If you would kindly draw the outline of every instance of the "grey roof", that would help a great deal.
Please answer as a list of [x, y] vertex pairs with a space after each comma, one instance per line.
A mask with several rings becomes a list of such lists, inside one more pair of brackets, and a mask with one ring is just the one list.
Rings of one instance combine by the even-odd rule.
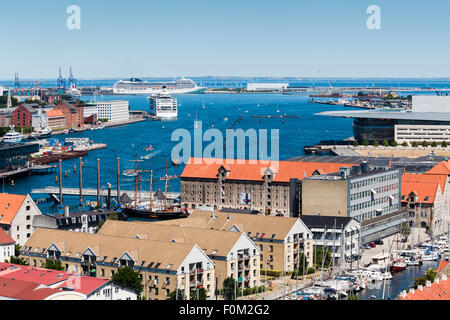
[[160, 200], [161, 201], [165, 199], [164, 193], [159, 189], [155, 192], [155, 198], [156, 196], [157, 200]]
[[308, 228], [322, 228], [327, 227], [328, 229], [333, 228], [335, 224], [337, 229], [341, 227], [341, 225], [345, 227], [353, 218], [349, 217], [328, 216], [308, 215], [304, 215], [300, 218], [305, 224]]
[[131, 203], [132, 201], [130, 197], [129, 197], [127, 193], [123, 193], [119, 198], [119, 202], [124, 203]]
[[355, 118], [378, 119], [405, 120], [426, 121], [450, 121], [450, 113], [426, 112], [399, 111], [398, 111], [374, 110], [370, 111], [329, 111], [317, 113], [315, 115], [329, 116], [345, 118]]

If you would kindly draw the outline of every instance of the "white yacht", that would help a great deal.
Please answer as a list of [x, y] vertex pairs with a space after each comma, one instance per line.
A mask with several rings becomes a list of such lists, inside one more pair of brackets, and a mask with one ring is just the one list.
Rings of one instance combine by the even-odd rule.
[[40, 128], [32, 133], [31, 136], [35, 138], [45, 138], [50, 137], [52, 133], [52, 129], [48, 127], [44, 127], [46, 128]]
[[166, 88], [169, 94], [181, 94], [201, 92], [207, 88], [200, 87], [192, 80], [183, 78], [173, 81], [161, 81], [157, 82], [153, 81], [145, 81], [136, 78], [132, 78], [128, 80], [121, 80], [115, 83], [113, 87], [113, 94], [152, 94], [159, 93], [162, 89]]
[[24, 138], [23, 134], [14, 131], [14, 127], [12, 125], [11, 130], [11, 131], [5, 134], [2, 139], [2, 142], [7, 143], [13, 144], [22, 142]]
[[74, 97], [79, 97], [81, 96], [81, 92], [80, 90], [76, 88], [75, 84], [73, 84], [70, 88], [66, 90], [66, 94], [71, 96]]
[[153, 94], [152, 96], [148, 98], [150, 102], [150, 113], [154, 116], [159, 119], [163, 119], [176, 118], [178, 109], [177, 102], [176, 98], [171, 97], [167, 90], [163, 89], [163, 91], [157, 94]]

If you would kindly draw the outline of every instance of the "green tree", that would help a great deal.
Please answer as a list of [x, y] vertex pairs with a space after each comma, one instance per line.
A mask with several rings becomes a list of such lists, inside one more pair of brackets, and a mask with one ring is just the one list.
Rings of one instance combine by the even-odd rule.
[[[0, 108], [6, 108], [7, 104], [8, 95], [4, 95], [0, 96]], [[16, 98], [12, 97], [11, 98], [12, 107], [18, 106], [21, 103]]]
[[223, 287], [222, 292], [223, 290], [223, 296], [225, 300], [234, 300], [235, 294], [235, 290], [236, 282], [234, 278], [228, 277], [223, 282]]
[[46, 260], [45, 267], [47, 269], [58, 270], [62, 271], [66, 269], [62, 266], [62, 265], [60, 260], [52, 261], [54, 260]]
[[423, 148], [424, 147], [428, 147], [428, 143], [425, 139], [422, 143]]
[[391, 146], [396, 147], [398, 146], [398, 144], [395, 140], [391, 142]]
[[143, 289], [143, 286], [141, 278], [139, 272], [135, 271], [131, 268], [131, 267], [128, 266], [124, 267], [120, 267], [118, 271], [112, 276], [112, 282], [118, 284], [136, 289], [136, 290], [139, 296]]
[[330, 250], [326, 247], [320, 246], [318, 246], [314, 249], [313, 260], [317, 269], [320, 269], [322, 266], [322, 260], [323, 262], [323, 266], [324, 268], [328, 268], [331, 264], [331, 254]]
[[[170, 292], [168, 297], [167, 300], [179, 300], [184, 300], [184, 290], [178, 290], [178, 293], [175, 289], [174, 291]], [[177, 295], [178, 295], [178, 299], [177, 299]]]
[[441, 147], [446, 148], [448, 146], [447, 141], [442, 141], [441, 143]]
[[364, 140], [363, 143], [364, 146], [368, 146], [369, 144], [370, 143], [366, 140]]
[[353, 146], [357, 147], [359, 145], [358, 141], [354, 140], [356, 141], [353, 141]]
[[389, 145], [388, 141], [386, 140], [385, 139], [382, 143], [382, 144], [384, 147], [388, 147]]
[[418, 143], [415, 141], [413, 142], [412, 143], [412, 147], [416, 147], [414, 148], [418, 147]]
[[205, 288], [201, 287], [197, 287], [195, 288], [190, 290], [190, 300], [207, 300], [207, 292]]
[[374, 147], [378, 147], [379, 146], [379, 142], [378, 141], [374, 141], [373, 144]]
[[408, 144], [405, 140], [402, 144], [403, 147], [408, 147]]
[[15, 256], [18, 257], [20, 256], [20, 250], [21, 246], [19, 244], [15, 244]]
[[16, 256], [11, 256], [10, 260], [9, 262], [13, 264], [24, 265], [28, 266], [29, 265], [27, 261], [23, 258], [15, 257]]
[[434, 140], [431, 144], [432, 147], [437, 147], [437, 144]]

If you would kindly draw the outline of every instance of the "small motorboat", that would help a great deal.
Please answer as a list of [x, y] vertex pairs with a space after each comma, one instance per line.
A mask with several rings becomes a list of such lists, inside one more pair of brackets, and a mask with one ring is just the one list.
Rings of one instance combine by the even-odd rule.
[[391, 269], [392, 272], [396, 272], [405, 270], [407, 265], [403, 260], [397, 260], [392, 264]]

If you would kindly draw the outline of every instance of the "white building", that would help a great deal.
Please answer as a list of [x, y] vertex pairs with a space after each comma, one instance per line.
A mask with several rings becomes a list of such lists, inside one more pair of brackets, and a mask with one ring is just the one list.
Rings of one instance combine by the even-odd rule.
[[41, 108], [39, 108], [32, 113], [32, 127], [36, 130], [43, 128], [47, 128], [48, 126], [48, 114]]
[[42, 215], [42, 213], [29, 194], [25, 195], [19, 195], [2, 193], [4, 194], [0, 194], [0, 227], [18, 244], [22, 246], [31, 236], [34, 231], [33, 224], [32, 226], [33, 216]]
[[288, 88], [289, 84], [290, 83], [247, 83], [247, 91], [282, 91]]
[[103, 101], [97, 103], [98, 115], [98, 119], [107, 119], [109, 123], [114, 123], [121, 122], [129, 120], [129, 102], [125, 100], [113, 100], [109, 101]]
[[11, 256], [14, 256], [15, 252], [15, 242], [5, 231], [0, 228], [0, 262], [5, 262], [5, 260], [10, 260]]
[[83, 107], [83, 117], [86, 118], [90, 117], [90, 116], [94, 115], [98, 116], [98, 105], [95, 103], [86, 103]]

